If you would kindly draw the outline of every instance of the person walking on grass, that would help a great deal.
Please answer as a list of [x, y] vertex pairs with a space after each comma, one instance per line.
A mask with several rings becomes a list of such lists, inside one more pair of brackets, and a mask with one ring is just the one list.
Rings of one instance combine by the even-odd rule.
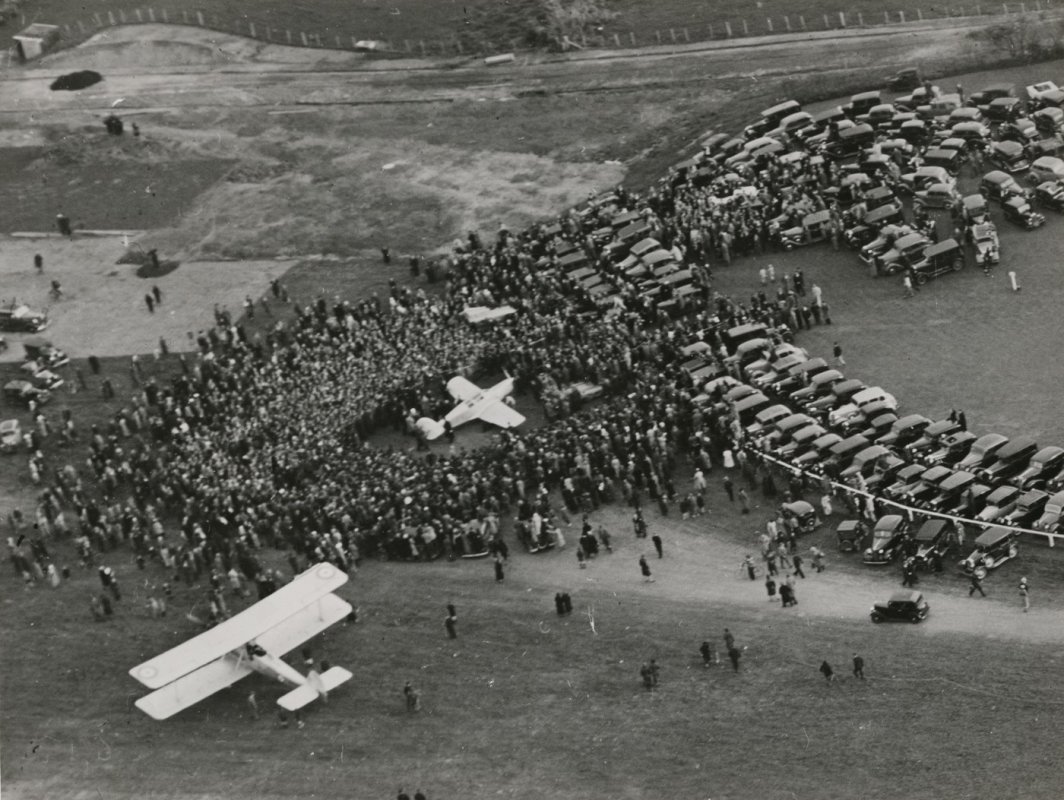
[[447, 604], [447, 615], [444, 622], [449, 639], [457, 639], [457, 634], [456, 629], [457, 619], [456, 610], [454, 604]]
[[661, 537], [657, 532], [650, 537], [657, 553], [659, 559], [663, 558], [663, 545]]
[[723, 486], [730, 502], [734, 502], [735, 496], [735, 492], [733, 482], [729, 476], [725, 476], [723, 479]]
[[748, 553], [741, 564], [740, 568], [745, 570], [750, 581], [756, 580], [756, 566], [751, 555]]
[[841, 367], [845, 366], [846, 362], [843, 356], [843, 351], [842, 347], [838, 341], [835, 341], [833, 347], [833, 355], [837, 365]]
[[970, 577], [970, 582], [969, 597], [972, 597], [977, 590], [985, 598], [986, 594], [982, 587], [981, 580], [977, 574], [974, 571]]
[[709, 668], [714, 661], [714, 654], [708, 641], [703, 641], [699, 649], [699, 651], [703, 659], [703, 664], [705, 668]]
[[853, 655], [853, 673], [856, 679], [864, 680], [865, 678], [863, 670], [864, 668], [864, 661], [862, 657], [855, 652]]
[[1027, 577], [1023, 576], [1020, 580], [1019, 587], [1019, 592], [1023, 606], [1023, 610], [1025, 613], [1029, 611], [1030, 606], [1029, 593], [1029, 586]]
[[733, 666], [733, 671], [738, 674], [739, 671], [739, 663], [741, 656], [741, 651], [733, 646], [729, 648], [728, 653], [729, 658]]
[[640, 555], [639, 562], [640, 570], [645, 582], [654, 582], [649, 565], [646, 560], [645, 555]]
[[824, 677], [827, 684], [835, 683], [836, 677], [833, 668], [825, 659], [820, 666], [819, 670]]
[[745, 515], [750, 513], [750, 501], [749, 496], [745, 488], [740, 488], [737, 493], [741, 506], [741, 513]]
[[770, 575], [766, 575], [765, 584], [769, 602], [775, 602], [777, 595], [777, 584]]

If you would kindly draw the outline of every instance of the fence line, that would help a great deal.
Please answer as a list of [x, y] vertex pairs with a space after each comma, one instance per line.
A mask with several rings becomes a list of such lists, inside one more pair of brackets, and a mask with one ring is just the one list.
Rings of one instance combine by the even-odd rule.
[[[866, 28], [949, 19], [1001, 16], [1062, 9], [1064, 0], [1023, 0], [1009, 3], [990, 2], [958, 7], [938, 7], [905, 11], [836, 12], [809, 17], [799, 14], [751, 19], [743, 18], [650, 31], [646, 30], [580, 35], [579, 42], [566, 38], [566, 44], [574, 49], [630, 49], [650, 46], [757, 37], [792, 32], [810, 32]], [[107, 28], [125, 25], [157, 23], [187, 25], [269, 43], [312, 48], [357, 51], [358, 36], [346, 33], [325, 35], [317, 32], [278, 27], [246, 18], [234, 20], [196, 10], [146, 7], [132, 10], [96, 12], [90, 18], [61, 23], [61, 47], [74, 45]], [[482, 56], [494, 53], [537, 49], [516, 40], [491, 42], [465, 37], [444, 40], [406, 39], [394, 42], [378, 42], [378, 53], [389, 56]], [[21, 21], [23, 28], [29, 23], [23, 14]]]

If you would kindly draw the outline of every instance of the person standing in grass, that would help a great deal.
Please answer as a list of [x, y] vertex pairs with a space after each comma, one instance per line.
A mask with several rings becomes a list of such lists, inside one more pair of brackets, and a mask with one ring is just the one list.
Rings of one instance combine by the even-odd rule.
[[837, 680], [832, 667], [825, 659], [820, 666], [819, 670], [825, 679], [826, 683], [830, 684]]
[[862, 657], [855, 652], [853, 655], [853, 673], [855, 677], [861, 680], [865, 679], [863, 670], [864, 666], [864, 661]]
[[640, 555], [639, 562], [640, 570], [645, 582], [654, 582], [649, 565], [646, 560], [645, 555]]
[[445, 619], [445, 626], [449, 639], [457, 639], [456, 625], [457, 619], [456, 610], [454, 604], [448, 604], [447, 609], [448, 613]]
[[1029, 592], [1029, 586], [1027, 577], [1023, 576], [1020, 580], [1019, 588], [1019, 592], [1023, 606], [1023, 611], [1028, 612], [1030, 607]]

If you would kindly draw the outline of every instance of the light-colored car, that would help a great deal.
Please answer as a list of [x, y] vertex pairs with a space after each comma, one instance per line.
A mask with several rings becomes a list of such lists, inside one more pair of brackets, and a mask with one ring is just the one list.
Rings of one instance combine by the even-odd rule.
[[10, 419], [0, 422], [0, 452], [5, 454], [17, 452], [22, 443], [22, 432], [19, 421], [15, 419]]
[[1060, 158], [1052, 156], [1042, 156], [1035, 160], [1031, 165], [1030, 172], [1030, 176], [1032, 183], [1039, 184], [1046, 182], [1059, 182], [1064, 181], [1064, 161]]
[[830, 426], [842, 425], [859, 414], [863, 414], [870, 408], [881, 404], [886, 409], [893, 411], [897, 409], [898, 403], [895, 397], [881, 387], [875, 386], [863, 390], [854, 395], [849, 403], [830, 412], [828, 419]]
[[922, 190], [915, 192], [914, 205], [925, 208], [950, 208], [960, 199], [960, 195], [955, 186], [943, 183], [935, 183]]

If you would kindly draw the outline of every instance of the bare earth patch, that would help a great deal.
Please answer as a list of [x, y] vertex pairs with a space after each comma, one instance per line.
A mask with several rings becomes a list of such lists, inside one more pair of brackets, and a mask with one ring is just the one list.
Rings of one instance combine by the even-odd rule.
[[[247, 293], [258, 299], [270, 279], [281, 276], [291, 265], [291, 261], [267, 260], [244, 262], [184, 262], [177, 270], [151, 281], [136, 277], [137, 265], [115, 263], [124, 251], [120, 237], [76, 237], [71, 240], [51, 237], [46, 239], [0, 238], [0, 276], [5, 301], [15, 298], [36, 308], [48, 308], [52, 323], [44, 334], [73, 357], [112, 356], [152, 353], [163, 336], [172, 351], [193, 349], [186, 335], [213, 324], [213, 303], [228, 307], [237, 316]], [[164, 303], [150, 314], [143, 297], [155, 285], [161, 289]], [[16, 346], [23, 336], [6, 334], [11, 347], [0, 359], [11, 361], [23, 358], [22, 348]], [[58, 302], [50, 302], [48, 293], [52, 279], [60, 280], [66, 297]], [[34, 253], [44, 256], [45, 272], [39, 276], [33, 266]]]

